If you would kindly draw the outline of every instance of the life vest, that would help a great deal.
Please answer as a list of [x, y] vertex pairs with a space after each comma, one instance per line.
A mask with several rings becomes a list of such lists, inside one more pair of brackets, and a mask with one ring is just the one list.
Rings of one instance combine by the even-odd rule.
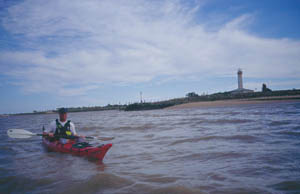
[[63, 127], [60, 122], [59, 122], [57, 118], [56, 120], [56, 128], [54, 136], [71, 136], [72, 134], [72, 133], [70, 129], [71, 125], [70, 127], [70, 122], [71, 122], [69, 119]]

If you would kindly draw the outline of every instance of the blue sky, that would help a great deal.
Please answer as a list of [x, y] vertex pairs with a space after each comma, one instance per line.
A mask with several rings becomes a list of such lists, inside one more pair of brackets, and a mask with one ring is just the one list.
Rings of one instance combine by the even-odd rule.
[[182, 97], [189, 92], [195, 92], [199, 94], [229, 91], [237, 88], [237, 69], [242, 67], [245, 88], [260, 91], [263, 82], [273, 90], [300, 88], [300, 0], [196, 0], [185, 1], [175, 0], [124, 0], [118, 1], [100, 0], [53, 0], [49, 1], [31, 0], [18, 0], [12, 1], [0, 0], [0, 113], [14, 113], [50, 110], [58, 107], [101, 106], [109, 104], [130, 103], [139, 101], [141, 91], [145, 101], [154, 101]]

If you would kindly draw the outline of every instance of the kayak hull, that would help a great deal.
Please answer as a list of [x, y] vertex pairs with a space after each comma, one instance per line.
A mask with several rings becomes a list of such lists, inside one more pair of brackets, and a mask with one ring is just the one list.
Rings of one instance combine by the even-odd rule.
[[58, 141], [51, 141], [47, 138], [44, 137], [43, 140], [43, 145], [50, 151], [65, 153], [67, 153], [78, 156], [85, 157], [92, 159], [95, 159], [101, 162], [103, 161], [103, 159], [107, 152], [112, 146], [112, 144], [107, 144], [96, 147], [90, 146], [80, 148], [73, 146], [77, 143], [73, 140], [69, 140], [68, 143], [64, 144], [63, 144]]

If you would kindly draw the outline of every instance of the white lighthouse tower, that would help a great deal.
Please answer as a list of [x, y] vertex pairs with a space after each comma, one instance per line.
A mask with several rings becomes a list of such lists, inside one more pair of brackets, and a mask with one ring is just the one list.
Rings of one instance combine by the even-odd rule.
[[241, 69], [238, 69], [238, 73], [237, 71], [238, 77], [238, 90], [243, 90], [243, 86], [242, 73], [243, 73]]
[[231, 91], [229, 91], [233, 94], [248, 93], [253, 92], [255, 91], [243, 88], [243, 80], [242, 75], [243, 73], [241, 69], [238, 69], [237, 73], [238, 77], [238, 89]]

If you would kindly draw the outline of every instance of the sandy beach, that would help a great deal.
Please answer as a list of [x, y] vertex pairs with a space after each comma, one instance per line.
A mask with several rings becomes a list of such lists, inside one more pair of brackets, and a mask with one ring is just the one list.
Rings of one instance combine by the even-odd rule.
[[210, 101], [198, 102], [194, 102], [177, 105], [171, 107], [165, 108], [170, 110], [175, 109], [179, 109], [198, 108], [219, 107], [235, 106], [242, 105], [256, 104], [271, 103], [277, 103], [293, 101], [299, 101], [300, 103], [300, 95], [297, 95], [293, 96], [280, 96], [264, 97], [248, 99], [244, 99], [226, 100]]

